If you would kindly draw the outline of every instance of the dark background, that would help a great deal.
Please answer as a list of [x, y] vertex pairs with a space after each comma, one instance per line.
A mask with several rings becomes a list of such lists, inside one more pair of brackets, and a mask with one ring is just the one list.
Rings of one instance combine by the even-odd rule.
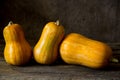
[[12, 21], [21, 25], [22, 26], [27, 40], [33, 40], [37, 41], [39, 38], [43, 28], [46, 23], [50, 21], [55, 21], [58, 19], [59, 19], [61, 24], [65, 27], [65, 30], [66, 34], [73, 32], [76, 32], [84, 35], [93, 39], [94, 39], [105, 42], [114, 43], [120, 42], [120, 18], [120, 0], [0, 0], [0, 39], [3, 39], [3, 33], [2, 35], [3, 28], [7, 25], [9, 21]]

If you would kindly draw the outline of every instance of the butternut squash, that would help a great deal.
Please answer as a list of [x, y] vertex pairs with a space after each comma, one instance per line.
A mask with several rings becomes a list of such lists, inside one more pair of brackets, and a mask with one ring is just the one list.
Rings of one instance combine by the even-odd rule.
[[43, 29], [42, 33], [39, 40], [38, 41], [35, 46], [33, 50], [34, 57], [35, 61], [41, 64], [52, 64], [57, 58], [58, 57], [59, 45], [64, 35], [64, 27], [58, 23], [60, 22], [58, 21], [54, 22], [48, 22]]
[[66, 38], [63, 41], [60, 46], [60, 53], [61, 57], [65, 62], [69, 64], [73, 64], [80, 65], [92, 68], [102, 68], [108, 65], [109, 63], [110, 58], [111, 60], [112, 54], [112, 49], [106, 44], [102, 42], [88, 38], [80, 34], [76, 33], [70, 33], [72, 34], [68, 34]]
[[21, 26], [19, 24], [15, 24], [11, 22], [4, 28], [3, 33], [3, 35], [6, 43], [5, 45], [4, 52], [4, 56], [5, 60], [8, 64], [17, 65], [26, 65], [24, 64], [28, 63], [32, 56], [32, 49], [28, 42], [27, 41], [24, 36], [24, 33]]

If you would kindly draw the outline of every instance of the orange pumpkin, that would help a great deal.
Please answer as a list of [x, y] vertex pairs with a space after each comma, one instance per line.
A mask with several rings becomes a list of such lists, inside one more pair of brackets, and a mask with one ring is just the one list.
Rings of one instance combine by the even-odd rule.
[[32, 49], [28, 42], [27, 41], [24, 36], [24, 33], [20, 25], [18, 24], [14, 24], [11, 22], [4, 28], [3, 33], [3, 34], [6, 44], [4, 50], [4, 57], [6, 62], [13, 65], [26, 65], [24, 64], [28, 63], [32, 56]]
[[43, 29], [42, 33], [40, 37], [40, 38], [35, 46], [33, 51], [34, 55], [34, 58], [36, 62], [43, 64], [52, 64], [57, 59], [58, 55], [58, 51], [59, 45], [64, 35], [64, 27], [59, 24], [59, 21], [55, 22], [48, 22]]
[[70, 33], [72, 34], [68, 34], [66, 38], [63, 41], [60, 46], [60, 54], [62, 58], [66, 63], [70, 64], [74, 64], [81, 65], [93, 68], [100, 68], [104, 67], [108, 65], [110, 58], [111, 60], [112, 54], [112, 49], [106, 44], [102, 42], [91, 39], [84, 36], [80, 34], [74, 33]]

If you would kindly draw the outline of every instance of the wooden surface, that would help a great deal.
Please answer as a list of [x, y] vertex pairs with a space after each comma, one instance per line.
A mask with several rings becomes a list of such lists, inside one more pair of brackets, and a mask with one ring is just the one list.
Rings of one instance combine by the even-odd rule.
[[0, 80], [120, 80], [120, 65], [117, 67], [114, 66], [104, 70], [95, 70], [80, 66], [70, 65], [66, 65], [68, 64], [64, 65], [63, 64], [48, 66], [47, 65], [45, 66], [36, 64], [22, 67], [13, 66], [6, 64], [4, 60], [2, 59], [0, 59]]
[[[120, 59], [120, 38], [119, 40], [120, 34], [120, 0], [91, 0], [93, 1], [87, 0], [37, 0], [0, 0], [0, 39], [3, 39], [3, 32], [2, 34], [3, 29], [8, 23], [11, 20], [16, 23], [20, 24], [23, 28], [27, 39], [33, 39], [34, 41], [35, 42], [30, 42], [31, 45], [34, 45], [39, 38], [43, 28], [45, 24], [49, 21], [54, 21], [58, 19], [59, 19], [61, 23], [65, 28], [65, 33], [67, 34], [72, 32], [76, 32], [84, 35], [91, 38], [102, 41], [106, 42], [110, 42], [110, 46], [112, 47], [114, 54], [114, 56]], [[96, 70], [88, 68], [82, 66], [70, 65], [65, 64], [61, 61], [56, 62], [54, 65], [41, 65], [34, 62], [33, 60], [26, 66], [18, 67], [20, 66], [12, 66], [6, 63], [3, 56], [4, 42], [0, 40], [0, 80], [120, 80], [120, 63], [114, 64], [113, 63], [105, 69], [101, 70]], [[118, 42], [119, 43], [114, 43], [114, 42]]]
[[[4, 44], [0, 45], [0, 80], [120, 80], [120, 63], [111, 63], [107, 68], [99, 70], [91, 69], [86, 67], [75, 65], [70, 65], [63, 63], [65, 62], [60, 61], [60, 60], [55, 63], [56, 64], [50, 65], [44, 65], [38, 64], [32, 60], [31, 59], [30, 63], [25, 66], [13, 66], [6, 63], [4, 59], [3, 54]], [[116, 43], [112, 44], [110, 44], [113, 49], [114, 53], [114, 57], [115, 55], [119, 60], [120, 52], [119, 45], [118, 43], [114, 44]]]

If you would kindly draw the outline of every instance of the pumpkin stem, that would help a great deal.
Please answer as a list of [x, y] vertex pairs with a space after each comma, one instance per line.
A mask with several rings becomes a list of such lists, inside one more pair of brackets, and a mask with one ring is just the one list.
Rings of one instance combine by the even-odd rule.
[[110, 61], [114, 63], [118, 63], [120, 61], [116, 58], [112, 57]]
[[12, 25], [13, 23], [11, 20], [8, 24], [8, 26]]
[[60, 24], [59, 20], [57, 20], [56, 23], [57, 26], [61, 25]]

